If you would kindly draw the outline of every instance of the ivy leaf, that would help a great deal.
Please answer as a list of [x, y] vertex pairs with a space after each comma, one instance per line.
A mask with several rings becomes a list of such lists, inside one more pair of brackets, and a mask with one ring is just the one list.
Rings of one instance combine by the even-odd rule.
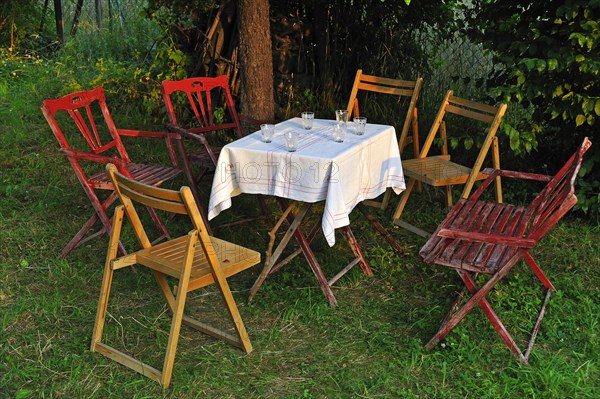
[[527, 70], [531, 71], [531, 70], [535, 68], [536, 61], [534, 59], [528, 58], [523, 58], [521, 62], [526, 66]]
[[594, 101], [589, 98], [587, 98], [583, 101], [582, 106], [582, 110], [585, 115], [590, 114], [592, 110], [594, 107]]
[[552, 95], [553, 99], [555, 97], [561, 96], [563, 93], [563, 87], [560, 85], [558, 85], [555, 89]]
[[466, 150], [468, 150], [473, 147], [474, 142], [473, 138], [466, 138], [464, 142], [464, 146]]
[[538, 60], [536, 61], [537, 71], [539, 72], [543, 72], [546, 67], [546, 61], [542, 60]]
[[458, 138], [454, 137], [450, 138], [450, 145], [451, 149], [456, 149], [457, 145], [458, 147], [459, 142]]

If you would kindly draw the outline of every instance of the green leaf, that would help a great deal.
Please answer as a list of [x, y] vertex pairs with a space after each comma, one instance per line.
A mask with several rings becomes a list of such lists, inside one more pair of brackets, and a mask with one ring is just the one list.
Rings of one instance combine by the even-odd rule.
[[577, 62], [583, 62], [585, 60], [585, 56], [581, 54], [579, 54], [575, 56], [576, 63]]
[[537, 60], [536, 63], [537, 71], [539, 72], [543, 72], [546, 68], [546, 61], [544, 60]]
[[533, 59], [529, 58], [525, 58], [520, 62], [526, 66], [527, 70], [531, 71], [532, 70], [534, 69], [536, 65], [536, 61]]
[[518, 138], [514, 139], [511, 136], [510, 142], [510, 146], [511, 150], [516, 151], [518, 149], [519, 145], [519, 140]]
[[597, 99], [595, 103], [595, 107], [594, 109], [596, 114], [600, 116], [600, 99]]
[[576, 126], [579, 126], [586, 122], [586, 117], [584, 115], [580, 114], [576, 116]]
[[465, 149], [468, 150], [473, 147], [474, 142], [473, 138], [467, 138], [466, 140], [465, 138], [464, 145]]
[[451, 138], [450, 139], [450, 145], [451, 149], [456, 149], [459, 143], [459, 142], [458, 138], [453, 137]]
[[560, 85], [558, 85], [555, 89], [552, 95], [553, 99], [555, 97], [561, 96], [563, 93], [563, 87]]
[[547, 62], [548, 70], [551, 71], [557, 69], [558, 65], [558, 63], [557, 59], [551, 58], [547, 60]]
[[592, 99], [588, 98], [587, 98], [583, 101], [582, 106], [582, 110], [585, 115], [590, 114], [594, 107], [594, 102]]

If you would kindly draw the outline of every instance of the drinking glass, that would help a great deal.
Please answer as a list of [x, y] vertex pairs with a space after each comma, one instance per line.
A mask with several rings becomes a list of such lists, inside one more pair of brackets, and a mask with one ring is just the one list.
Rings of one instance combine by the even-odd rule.
[[311, 129], [313, 125], [314, 116], [314, 112], [306, 111], [301, 113], [301, 117], [302, 115], [302, 127], [307, 130]]
[[364, 135], [367, 121], [367, 117], [356, 117], [353, 119], [354, 123], [355, 134], [358, 135]]
[[347, 124], [348, 118], [348, 111], [346, 110], [336, 110], [335, 115], [336, 113], [336, 121], [337, 121], [339, 125], [340, 123]]
[[346, 136], [347, 130], [347, 125], [343, 123], [338, 123], [334, 125], [333, 130], [333, 137], [335, 142], [339, 142], [339, 143], [343, 142]]
[[294, 131], [289, 131], [284, 134], [286, 147], [287, 151], [291, 152], [295, 152], [297, 150], [298, 146], [299, 135], [298, 132]]
[[274, 125], [270, 124], [261, 124], [260, 126], [261, 130], [261, 134], [263, 142], [268, 143], [270, 143], [274, 135], [275, 129]]

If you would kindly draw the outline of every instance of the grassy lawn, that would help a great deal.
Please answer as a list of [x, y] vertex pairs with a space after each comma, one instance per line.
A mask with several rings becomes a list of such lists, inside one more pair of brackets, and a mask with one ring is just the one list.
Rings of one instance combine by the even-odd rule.
[[[89, 350], [107, 239], [95, 239], [62, 260], [57, 254], [93, 211], [38, 108], [44, 98], [65, 94], [65, 76], [55, 68], [15, 59], [0, 63], [0, 398], [100, 398], [113, 397], [158, 398], [223, 397], [246, 398], [388, 397], [419, 398], [459, 397], [600, 398], [599, 332], [600, 298], [600, 226], [569, 214], [532, 252], [559, 291], [552, 297], [528, 367], [513, 358], [480, 310], [475, 310], [432, 352], [423, 346], [435, 332], [461, 284], [453, 271], [424, 265], [416, 255], [424, 240], [391, 227], [391, 211], [376, 213], [408, 253], [397, 256], [356, 211], [352, 214], [354, 231], [374, 270], [375, 277], [365, 278], [357, 268], [339, 281], [334, 290], [340, 306], [329, 308], [305, 260], [298, 258], [267, 281], [251, 304], [245, 302], [260, 266], [234, 277], [230, 282], [255, 350], [247, 356], [237, 349], [183, 327], [171, 386], [169, 390]], [[117, 271], [105, 331], [106, 340], [155, 365], [160, 365], [171, 318], [149, 272]], [[541, 301], [541, 289], [523, 262], [487, 297], [521, 346], [529, 333]], [[416, 195], [406, 212], [430, 229], [445, 216], [440, 194], [427, 189], [418, 200]], [[256, 223], [231, 230], [217, 230], [216, 235], [265, 253], [268, 240], [265, 226]], [[216, 292], [211, 288], [193, 293], [187, 308], [193, 315], [218, 322], [222, 316]], [[326, 274], [331, 277], [352, 254], [342, 240], [331, 250], [321, 238], [314, 246]], [[126, 142], [133, 159], [161, 158], [160, 148]], [[144, 117], [112, 106], [117, 126], [136, 127]], [[166, 227], [175, 231], [189, 228], [181, 218], [170, 219]], [[250, 209], [257, 203], [251, 198], [237, 198], [236, 207]], [[216, 219], [232, 217], [230, 211]], [[173, 185], [185, 184], [182, 178]]]

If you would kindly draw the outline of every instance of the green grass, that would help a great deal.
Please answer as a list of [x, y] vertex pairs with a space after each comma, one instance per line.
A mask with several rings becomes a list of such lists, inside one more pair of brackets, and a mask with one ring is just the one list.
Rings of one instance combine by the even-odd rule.
[[[38, 109], [43, 98], [61, 95], [60, 77], [52, 61], [6, 58], [0, 61], [0, 398], [124, 398], [256, 397], [277, 398], [344, 398], [348, 397], [459, 398], [465, 397], [600, 398], [599, 370], [600, 260], [600, 228], [571, 214], [545, 237], [533, 253], [559, 291], [551, 300], [528, 366], [521, 365], [504, 346], [481, 311], [475, 310], [432, 352], [423, 346], [434, 333], [460, 286], [458, 277], [450, 270], [424, 265], [416, 255], [424, 240], [390, 226], [390, 212], [375, 212], [407, 251], [406, 256], [396, 256], [382, 239], [375, 235], [358, 212], [352, 214], [354, 230], [376, 275], [366, 279], [357, 268], [339, 281], [334, 290], [340, 306], [330, 309], [304, 259], [298, 258], [268, 280], [250, 305], [245, 300], [259, 269], [253, 268], [230, 281], [255, 350], [246, 356], [239, 350], [183, 327], [171, 387], [165, 391], [159, 385], [89, 350], [107, 240], [99, 238], [74, 251], [67, 259], [59, 259], [60, 250], [91, 213], [91, 207]], [[116, 273], [105, 338], [158, 366], [168, 334], [169, 315], [151, 276], [142, 270], [135, 274], [123, 269]], [[519, 264], [509, 278], [488, 296], [491, 303], [521, 345], [534, 321], [542, 292], [524, 264]], [[425, 190], [420, 201], [412, 200], [406, 214], [431, 230], [443, 217], [442, 197], [434, 190]], [[217, 229], [217, 235], [263, 252], [267, 244], [266, 227], [256, 223], [227, 231]], [[332, 276], [351, 253], [340, 238], [332, 250], [319, 238], [314, 247], [327, 276]], [[218, 296], [211, 288], [193, 293], [187, 309], [195, 315], [217, 321], [223, 313], [213, 305]], [[159, 158], [163, 147], [138, 146], [128, 141], [134, 159]], [[235, 205], [252, 213], [255, 200], [239, 197]], [[124, 114], [113, 104], [114, 118], [124, 127], [132, 110]], [[188, 228], [177, 217], [167, 224], [171, 230]], [[68, 74], [63, 81], [86, 85]], [[228, 210], [220, 218], [231, 218], [234, 212]], [[133, 120], [144, 120], [144, 115], [132, 116]]]

